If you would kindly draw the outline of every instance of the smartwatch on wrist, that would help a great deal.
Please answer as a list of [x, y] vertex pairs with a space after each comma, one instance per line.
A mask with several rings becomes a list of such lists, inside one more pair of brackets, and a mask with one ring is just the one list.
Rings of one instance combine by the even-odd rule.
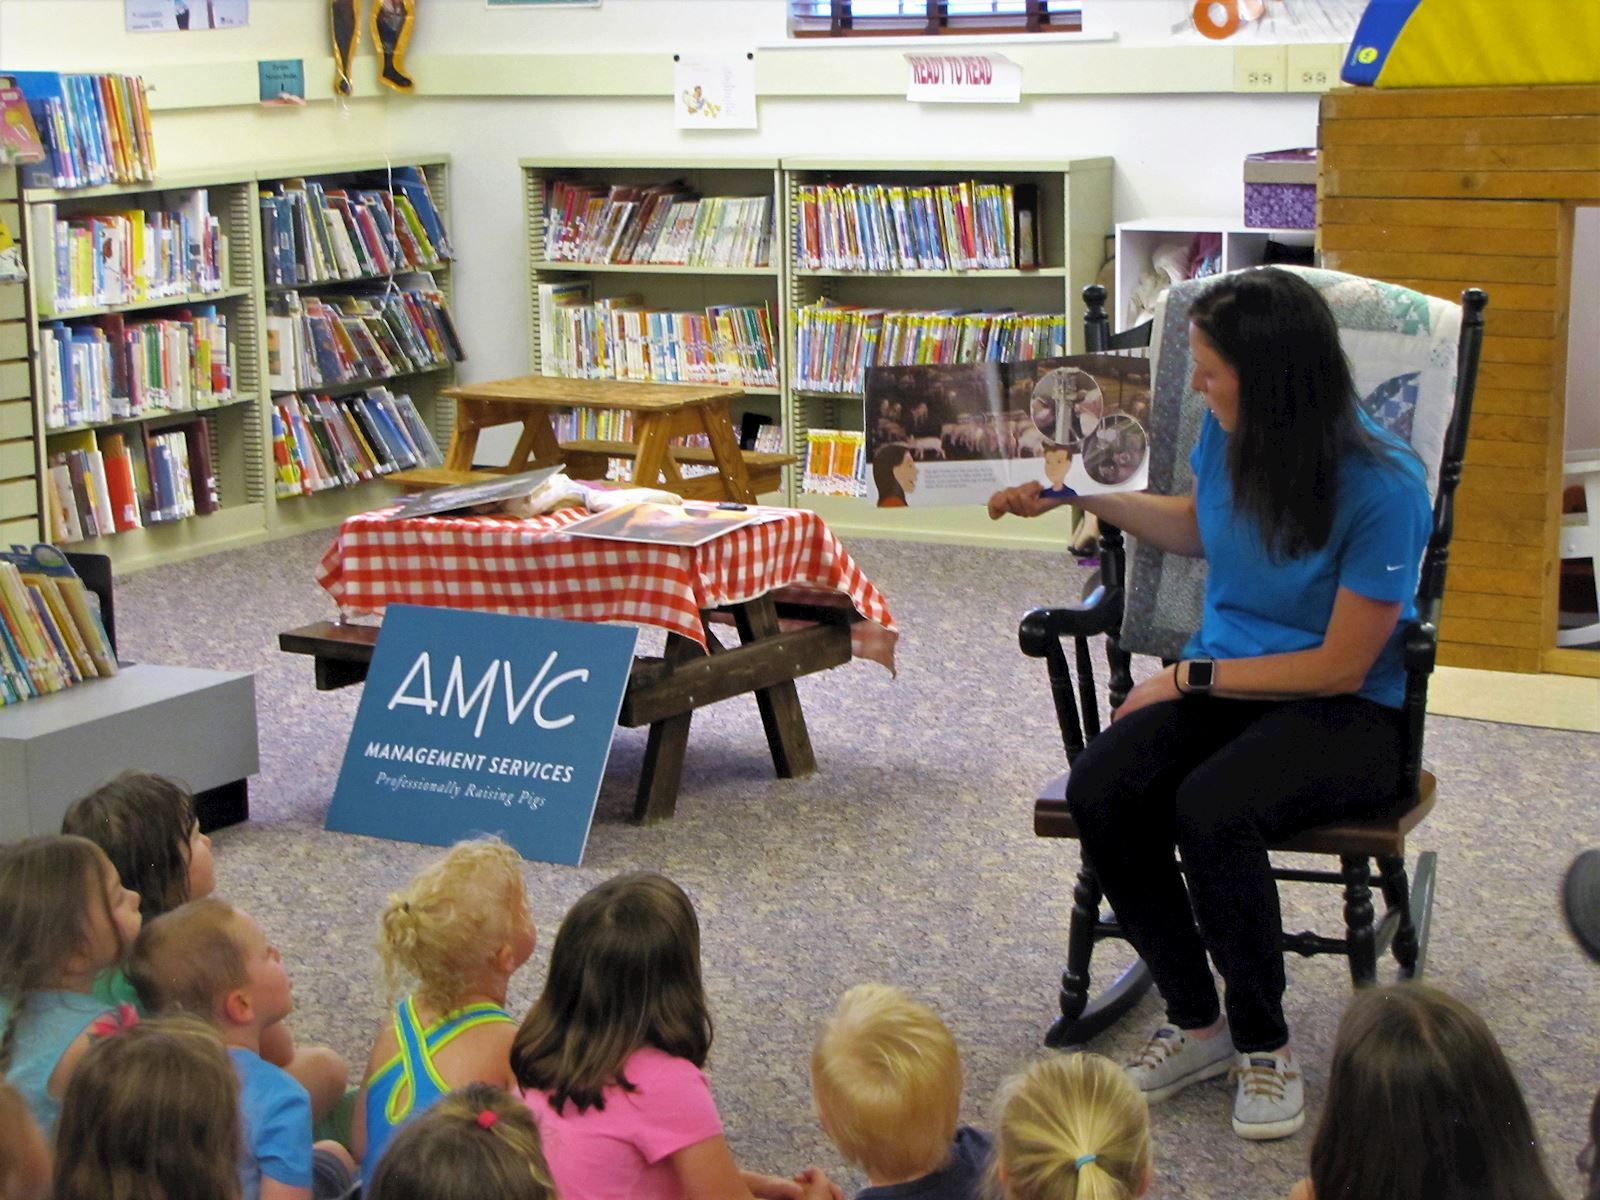
[[1204, 695], [1209, 694], [1213, 685], [1215, 670], [1215, 661], [1210, 658], [1197, 658], [1180, 662], [1175, 677], [1178, 689], [1184, 695], [1195, 694]]

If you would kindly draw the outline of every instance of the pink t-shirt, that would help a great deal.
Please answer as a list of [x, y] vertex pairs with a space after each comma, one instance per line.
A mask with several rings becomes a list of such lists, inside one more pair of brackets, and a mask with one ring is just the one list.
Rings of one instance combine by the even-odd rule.
[[564, 1200], [683, 1200], [686, 1194], [668, 1157], [680, 1150], [724, 1133], [706, 1075], [689, 1061], [646, 1046], [631, 1054], [622, 1072], [636, 1090], [629, 1092], [613, 1084], [603, 1090], [604, 1108], [579, 1112], [570, 1101], [557, 1114], [542, 1091], [523, 1091], [523, 1098], [537, 1121], [557, 1194]]

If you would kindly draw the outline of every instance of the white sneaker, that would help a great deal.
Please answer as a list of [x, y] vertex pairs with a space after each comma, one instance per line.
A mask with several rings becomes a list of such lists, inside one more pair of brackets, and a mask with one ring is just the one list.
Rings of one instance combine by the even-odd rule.
[[1232, 1124], [1237, 1135], [1249, 1140], [1270, 1140], [1288, 1137], [1303, 1127], [1305, 1119], [1304, 1088], [1302, 1077], [1289, 1052], [1238, 1054], [1233, 1071], [1237, 1086]]
[[1227, 1073], [1234, 1055], [1234, 1050], [1226, 1029], [1208, 1038], [1196, 1037], [1171, 1024], [1163, 1024], [1154, 1033], [1137, 1056], [1124, 1067], [1126, 1073], [1150, 1103], [1157, 1103], [1179, 1092], [1189, 1085]]

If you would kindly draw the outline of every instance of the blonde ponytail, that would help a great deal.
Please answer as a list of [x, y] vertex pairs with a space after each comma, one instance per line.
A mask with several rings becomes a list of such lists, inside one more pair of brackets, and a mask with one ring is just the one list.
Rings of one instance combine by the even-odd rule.
[[1117, 1065], [1096, 1054], [1074, 1054], [1037, 1060], [1003, 1087], [999, 1101], [997, 1162], [1005, 1177], [1008, 1200], [1129, 1200], [1140, 1193], [1150, 1170], [1151, 1152], [1146, 1102]]

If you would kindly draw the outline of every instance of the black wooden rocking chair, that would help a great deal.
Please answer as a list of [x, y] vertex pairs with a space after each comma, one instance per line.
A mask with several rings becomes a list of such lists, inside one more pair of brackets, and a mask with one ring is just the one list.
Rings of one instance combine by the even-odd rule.
[[[1460, 477], [1483, 330], [1484, 291], [1469, 289], [1458, 307], [1391, 285], [1316, 269], [1303, 272], [1331, 302], [1365, 397], [1362, 405], [1381, 421], [1393, 416], [1426, 463], [1435, 495], [1433, 526], [1420, 575], [1416, 618], [1404, 631], [1406, 750], [1394, 814], [1384, 819], [1336, 824], [1304, 832], [1270, 849], [1338, 856], [1338, 871], [1273, 867], [1276, 881], [1342, 885], [1346, 936], [1332, 939], [1309, 931], [1283, 934], [1282, 947], [1304, 955], [1343, 954], [1356, 987], [1375, 983], [1378, 956], [1392, 949], [1401, 979], [1419, 976], [1426, 960], [1436, 857], [1422, 852], [1408, 882], [1405, 840], [1435, 803], [1436, 779], [1421, 768], [1427, 683], [1435, 662], [1438, 620], [1453, 522], [1453, 495]], [[1203, 565], [1162, 555], [1148, 544], [1126, 549], [1121, 531], [1102, 522], [1099, 578], [1079, 605], [1031, 610], [1020, 623], [1019, 641], [1026, 656], [1044, 658], [1069, 767], [1101, 726], [1089, 639], [1104, 636], [1111, 706], [1118, 706], [1133, 685], [1129, 663], [1134, 652], [1174, 660], [1198, 619]], [[1190, 303], [1209, 281], [1194, 281], [1171, 288], [1152, 322], [1112, 336], [1104, 309], [1105, 289], [1095, 284], [1084, 289], [1086, 343], [1090, 352], [1152, 348], [1151, 490], [1171, 494], [1188, 490], [1187, 461], [1199, 416], [1178, 411], [1199, 402], [1188, 388], [1187, 317]], [[1119, 1020], [1152, 985], [1149, 969], [1137, 958], [1102, 994], [1090, 1000], [1090, 960], [1098, 940], [1123, 936], [1113, 914], [1100, 914], [1102, 892], [1092, 865], [1084, 858], [1074, 887], [1066, 966], [1059, 991], [1060, 1013], [1044, 1039], [1052, 1048], [1081, 1044]], [[1352, 341], [1373, 333], [1387, 339], [1447, 328], [1460, 319], [1453, 357], [1435, 339], [1415, 338], [1419, 353], [1432, 356], [1432, 432], [1419, 425], [1422, 372], [1399, 371], [1368, 392]], [[1065, 802], [1066, 771], [1047, 782], [1033, 806], [1037, 836], [1077, 838], [1078, 830]], [[1373, 860], [1385, 911], [1376, 914], [1372, 900]], [[1174, 562], [1186, 578], [1168, 581]]]

